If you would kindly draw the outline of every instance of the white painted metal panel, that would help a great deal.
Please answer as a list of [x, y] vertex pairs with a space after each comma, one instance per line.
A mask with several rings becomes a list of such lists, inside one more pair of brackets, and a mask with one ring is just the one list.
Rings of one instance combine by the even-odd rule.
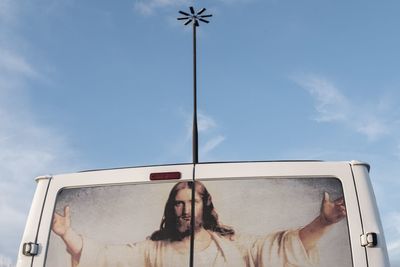
[[[40, 222], [42, 211], [44, 204], [46, 196], [46, 192], [51, 178], [49, 177], [41, 177], [43, 178], [37, 177], [37, 185], [33, 200], [31, 206], [28, 217], [21, 243], [20, 247], [18, 252], [17, 267], [26, 267], [31, 265], [33, 258], [32, 256], [26, 256], [22, 254], [23, 243], [36, 242], [36, 239]], [[39, 247], [39, 253], [43, 250], [42, 246]]]
[[377, 206], [375, 197], [369, 177], [368, 170], [365, 166], [358, 164], [353, 164], [353, 170], [355, 178], [355, 182], [358, 194], [359, 199], [361, 216], [364, 229], [364, 233], [368, 233], [372, 232], [377, 234], [377, 246], [373, 247], [366, 247], [366, 251], [368, 259], [369, 266], [389, 266], [389, 262], [383, 230]]

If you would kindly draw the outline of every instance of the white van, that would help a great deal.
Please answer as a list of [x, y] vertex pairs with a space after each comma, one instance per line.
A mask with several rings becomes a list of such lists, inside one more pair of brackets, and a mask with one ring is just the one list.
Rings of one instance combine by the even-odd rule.
[[99, 170], [51, 176], [37, 177], [37, 186], [19, 252], [17, 267], [61, 267], [80, 266], [113, 267], [194, 266], [199, 267], [222, 266], [236, 267], [249, 266], [274, 266], [374, 267], [389, 266], [385, 241], [375, 199], [369, 178], [369, 165], [360, 162], [279, 161], [271, 162], [206, 163]]

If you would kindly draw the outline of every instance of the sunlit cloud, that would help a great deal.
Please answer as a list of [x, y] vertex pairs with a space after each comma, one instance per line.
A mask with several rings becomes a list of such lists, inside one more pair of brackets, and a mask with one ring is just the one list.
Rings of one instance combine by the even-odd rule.
[[0, 22], [7, 23], [11, 22], [15, 19], [16, 7], [17, 7], [15, 1], [13, 0], [0, 0]]
[[28, 77], [33, 77], [37, 76], [37, 74], [34, 70], [27, 62], [24, 58], [17, 54], [9, 50], [0, 47], [0, 70], [3, 74], [1, 76], [7, 75], [11, 75], [13, 76], [18, 75], [22, 75]]
[[142, 14], [143, 15], [149, 15], [154, 14], [155, 11], [161, 8], [172, 7], [179, 6], [184, 4], [188, 4], [188, 0], [137, 0], [134, 5], [135, 10]]
[[[141, 0], [137, 0], [134, 4], [134, 9], [141, 14], [146, 16], [155, 14], [158, 10], [160, 10], [164, 8], [175, 7], [182, 7], [195, 6], [196, 4], [197, 3], [192, 0]], [[218, 2], [228, 5], [237, 4], [244, 4], [254, 2], [259, 0], [218, 0]]]
[[199, 112], [198, 117], [198, 128], [200, 136], [199, 151], [200, 155], [203, 160], [206, 160], [209, 155], [226, 139], [220, 132], [219, 126], [213, 118], [207, 115], [202, 112]]
[[[200, 139], [199, 146], [199, 152], [202, 158], [204, 159], [224, 141], [225, 137], [219, 133], [219, 126], [211, 116], [207, 115], [202, 112], [198, 112], [198, 121], [199, 141]], [[191, 127], [190, 132], [191, 134]]]
[[389, 213], [387, 222], [388, 222], [386, 234], [387, 248], [390, 255], [393, 261], [400, 262], [400, 213], [398, 212], [394, 212], [390, 214]]
[[297, 76], [293, 79], [297, 84], [308, 92], [314, 101], [315, 115], [314, 120], [318, 122], [333, 123], [341, 123], [352, 130], [365, 136], [372, 141], [376, 140], [385, 136], [392, 135], [399, 130], [398, 124], [396, 125], [392, 115], [393, 110], [387, 110], [387, 106], [383, 105], [381, 100], [377, 99], [376, 103], [371, 103], [367, 105], [361, 106], [357, 103], [352, 101], [343, 94], [340, 89], [335, 86], [334, 83], [318, 75], [310, 74], [312, 75], [303, 75]]
[[202, 146], [202, 150], [201, 151], [202, 157], [206, 156], [219, 145], [225, 140], [225, 137], [221, 135], [217, 135], [217, 136], [210, 138], [212, 139], [207, 140], [207, 142]]
[[[70, 167], [67, 159], [72, 157], [74, 153], [68, 146], [61, 134], [55, 132], [49, 128], [38, 123], [33, 117], [29, 116], [29, 109], [21, 110], [24, 105], [21, 103], [15, 108], [11, 105], [0, 105], [0, 192], [2, 192], [0, 199], [0, 235], [2, 238], [0, 242], [0, 250], [4, 257], [11, 257], [15, 256], [26, 218], [27, 213], [26, 209], [29, 205], [35, 185], [33, 178], [38, 175], [47, 174], [51, 171], [61, 171]], [[8, 89], [7, 99], [12, 102], [18, 102], [22, 100], [11, 94]], [[0, 88], [0, 95], [4, 96], [5, 89], [4, 84]], [[12, 80], [18, 75], [14, 75], [9, 84], [15, 84]], [[3, 76], [2, 81], [8, 78]], [[22, 75], [18, 78], [23, 79]]]
[[[4, 266], [9, 266], [11, 259], [15, 260], [18, 247], [26, 219], [27, 211], [35, 187], [34, 176], [46, 174], [53, 171], [60, 172], [73, 167], [70, 159], [75, 155], [74, 150], [70, 148], [64, 136], [53, 129], [38, 122], [30, 108], [30, 103], [28, 90], [30, 82], [44, 82], [45, 76], [40, 74], [40, 69], [36, 67], [34, 63], [29, 61], [26, 56], [15, 48], [11, 49], [12, 45], [11, 41], [0, 43], [0, 193], [0, 234], [1, 238], [0, 243], [0, 265], [2, 260]], [[0, 6], [9, 5], [8, 1], [0, 0]]]
[[[220, 126], [218, 124], [215, 119], [201, 111], [198, 111], [198, 122], [199, 144], [199, 155], [202, 160], [206, 160], [209, 156], [217, 147], [221, 145], [226, 138], [221, 132]], [[173, 154], [179, 154], [192, 140], [192, 129], [193, 131], [192, 117], [185, 113], [186, 128], [185, 131], [185, 138], [184, 142], [180, 141], [174, 145], [174, 147], [172, 150]]]
[[393, 255], [397, 255], [397, 257], [400, 257], [400, 253], [397, 252], [400, 251], [400, 238], [399, 240], [393, 241], [389, 243], [388, 243], [387, 247], [390, 254]]
[[[202, 112], [198, 112], [197, 116], [198, 132], [201, 133], [208, 133], [213, 130], [218, 128], [217, 124], [213, 118], [207, 115]], [[191, 116], [187, 116], [186, 119], [186, 139], [191, 139], [192, 135], [193, 120]]]
[[385, 120], [371, 116], [372, 117], [364, 118], [364, 121], [360, 121], [359, 123], [356, 123], [357, 126], [356, 131], [360, 133], [365, 135], [371, 140], [375, 140], [390, 133], [390, 129]]
[[346, 114], [347, 114], [349, 109], [349, 105], [348, 101], [344, 95], [331, 83], [324, 79], [315, 75], [308, 75], [295, 78], [293, 79], [302, 87], [314, 98], [315, 102], [315, 108], [317, 112], [317, 116], [314, 120], [321, 122], [341, 121], [345, 121], [347, 118]]
[[198, 116], [198, 128], [199, 132], [205, 132], [217, 127], [217, 125], [214, 120], [214, 119], [202, 113], [199, 113]]
[[0, 267], [12, 267], [13, 265], [12, 260], [8, 257], [5, 256], [0, 253]]
[[[396, 91], [392, 92], [386, 92], [382, 90], [375, 90], [381, 94], [376, 97], [357, 97], [356, 99], [350, 98], [345, 95], [344, 90], [336, 86], [334, 82], [319, 75], [311, 74], [307, 75], [301, 75], [291, 79], [301, 88], [304, 89], [311, 97], [313, 101], [315, 111], [312, 119], [319, 123], [330, 123], [345, 127], [355, 133], [366, 137], [367, 141], [376, 143], [379, 141], [392, 147], [391, 151], [384, 151], [382, 155], [377, 152], [373, 152], [378, 155], [371, 155], [365, 156], [371, 160], [386, 158], [391, 159], [386, 164], [393, 168], [397, 163], [395, 159], [400, 159], [400, 126], [399, 119], [400, 115], [399, 104], [399, 99]], [[385, 233], [388, 251], [391, 258], [392, 265], [399, 266], [400, 260], [400, 213], [396, 212], [392, 212], [388, 214], [383, 214], [385, 225]], [[379, 176], [371, 177], [376, 181], [380, 181], [379, 185], [386, 180], [388, 181], [393, 179], [393, 173], [386, 173], [388, 166], [384, 167]], [[387, 209], [393, 203], [392, 196], [385, 196], [381, 201]], [[385, 201], [390, 201], [389, 205], [385, 204]], [[341, 153], [334, 150], [332, 153]]]

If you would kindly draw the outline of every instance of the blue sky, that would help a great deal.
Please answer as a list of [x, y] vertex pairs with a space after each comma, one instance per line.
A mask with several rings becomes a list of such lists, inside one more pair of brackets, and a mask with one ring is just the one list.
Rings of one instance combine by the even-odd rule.
[[190, 5], [207, 8], [214, 16], [211, 23], [200, 27], [198, 33], [198, 74], [200, 125], [200, 161], [206, 161], [302, 159], [341, 160], [357, 159], [371, 163], [371, 177], [380, 210], [393, 267], [400, 267], [400, 211], [396, 205], [400, 200], [400, 82], [400, 38], [398, 31], [400, 24], [400, 1], [290, 0], [223, 0], [205, 1], [161, 0], [82, 1], [74, 0], [0, 0], [0, 191], [0, 262], [14, 262], [35, 185], [33, 178], [39, 175], [102, 168], [184, 162], [191, 161], [192, 60], [191, 29], [176, 21], [177, 10], [186, 10]]

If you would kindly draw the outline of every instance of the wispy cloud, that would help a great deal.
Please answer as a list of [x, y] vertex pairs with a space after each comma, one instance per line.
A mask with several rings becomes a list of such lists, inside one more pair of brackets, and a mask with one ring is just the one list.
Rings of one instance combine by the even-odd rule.
[[[134, 9], [141, 14], [146, 16], [154, 14], [158, 11], [164, 8], [175, 7], [186, 7], [192, 5], [196, 5], [194, 0], [188, 0], [136, 0], [134, 4]], [[257, 1], [258, 0], [218, 0], [218, 2], [228, 5], [237, 4], [244, 4]]]
[[205, 144], [202, 147], [201, 151], [201, 155], [203, 158], [205, 157], [213, 150], [225, 140], [225, 137], [221, 135], [217, 135], [217, 136], [210, 138], [212, 139], [207, 140]]
[[398, 130], [395, 124], [394, 117], [390, 113], [394, 110], [385, 110], [380, 99], [375, 103], [362, 105], [360, 103], [353, 101], [345, 96], [340, 89], [335, 86], [334, 83], [320, 76], [313, 74], [308, 75], [299, 75], [293, 78], [296, 83], [305, 90], [313, 97], [316, 114], [314, 119], [318, 122], [331, 122], [340, 123], [357, 132], [365, 136], [370, 140], [376, 140], [385, 136], [391, 135]]
[[315, 75], [304, 76], [298, 77], [294, 79], [298, 84], [308, 91], [310, 95], [314, 98], [315, 102], [315, 108], [317, 112], [317, 116], [315, 119], [320, 122], [343, 121], [347, 119], [346, 115], [349, 109], [349, 105], [348, 101], [344, 95], [331, 83], [324, 79]]
[[0, 251], [7, 257], [13, 257], [17, 251], [19, 241], [25, 221], [29, 204], [35, 185], [33, 179], [36, 175], [46, 174], [50, 171], [59, 171], [67, 169], [68, 159], [72, 157], [73, 152], [69, 147], [63, 136], [50, 128], [38, 123], [32, 115], [24, 91], [27, 77], [31, 77], [35, 71], [33, 67], [25, 61], [21, 55], [13, 54], [8, 54], [8, 59], [0, 61], [0, 69], [7, 69], [7, 72], [1, 72], [0, 77], [0, 178], [0, 215], [0, 237]]
[[393, 241], [389, 243], [388, 242], [388, 247], [387, 247], [390, 254], [393, 255], [397, 255], [395, 256], [400, 257], [400, 253], [397, 252], [400, 251], [400, 239]]
[[[0, 103], [0, 190], [1, 194], [0, 199], [0, 234], [0, 250], [4, 257], [15, 257], [27, 214], [27, 210], [35, 185], [33, 178], [38, 175], [45, 174], [52, 171], [63, 171], [71, 167], [68, 160], [74, 153], [61, 134], [37, 122], [29, 109], [29, 103], [26, 102], [27, 98], [24, 94], [25, 78], [36, 72], [20, 55], [13, 57], [9, 55], [8, 61], [0, 61], [0, 69], [8, 68], [8, 72], [0, 74], [0, 95], [2, 99]], [[15, 61], [19, 64], [12, 65]], [[3, 103], [7, 102], [16, 104]]]
[[212, 130], [212, 129], [217, 127], [217, 125], [213, 118], [202, 113], [199, 113], [198, 116], [198, 128], [199, 132], [206, 132]]
[[137, 0], [134, 5], [135, 10], [139, 12], [144, 15], [149, 15], [153, 14], [156, 10], [163, 8], [170, 7], [174, 7], [185, 4], [189, 4], [187, 0]]
[[[198, 121], [199, 143], [199, 154], [200, 160], [205, 161], [210, 160], [211, 155], [216, 148], [224, 142], [226, 138], [221, 132], [220, 126], [218, 124], [215, 119], [201, 111], [198, 111]], [[192, 116], [187, 114], [186, 112], [182, 112], [185, 119], [185, 138], [178, 141], [174, 144], [170, 151], [173, 155], [179, 155], [188, 147], [192, 140]]]
[[365, 135], [371, 140], [375, 140], [390, 133], [391, 131], [390, 126], [386, 120], [387, 119], [376, 117], [372, 115], [369, 117], [363, 119], [365, 120], [358, 122], [360, 123], [355, 123], [357, 128], [356, 127], [357, 132], [358, 132]]
[[9, 258], [5, 256], [0, 254], [0, 267], [12, 267], [13, 265], [13, 264], [10, 258]]
[[9, 23], [15, 19], [16, 9], [17, 6], [16, 5], [14, 0], [0, 0], [0, 22], [7, 23]]
[[[218, 127], [218, 126], [214, 119], [210, 116], [205, 114], [205, 113], [200, 111], [197, 115], [198, 125], [198, 132], [201, 133], [207, 134], [219, 128]], [[193, 121], [191, 116], [186, 116], [186, 138], [189, 139], [192, 137], [192, 125]]]
[[0, 72], [4, 73], [0, 76], [4, 76], [6, 75], [11, 76], [17, 76], [17, 77], [21, 75], [25, 77], [33, 77], [37, 76], [37, 74], [30, 64], [28, 64], [26, 60], [20, 55], [16, 54], [16, 53], [4, 48], [0, 47]]
[[388, 222], [386, 234], [388, 251], [391, 257], [391, 260], [396, 262], [400, 262], [400, 213], [398, 212], [394, 212], [390, 214], [389, 213], [387, 222]]
[[47, 174], [52, 171], [57, 172], [72, 168], [71, 160], [75, 152], [69, 146], [64, 136], [52, 128], [38, 122], [30, 107], [31, 105], [28, 92], [31, 82], [45, 82], [46, 78], [41, 73], [40, 68], [28, 60], [27, 50], [19, 51], [19, 45], [13, 40], [22, 40], [12, 28], [18, 23], [18, 1], [10, 0], [0, 0], [0, 59], [0, 193], [0, 265], [9, 266], [15, 259], [26, 218], [35, 186], [33, 178], [38, 175]]
[[[198, 121], [199, 143], [199, 153], [202, 160], [206, 160], [212, 152], [214, 150], [226, 139], [220, 132], [219, 126], [215, 120], [215, 119], [201, 111], [198, 114]], [[191, 140], [192, 136], [192, 119], [188, 119], [187, 126], [187, 140]]]
[[[367, 155], [371, 160], [375, 158], [378, 165], [375, 170], [380, 171], [379, 174], [372, 177], [379, 186], [385, 186], [384, 183], [390, 182], [394, 189], [397, 185], [393, 180], [398, 171], [396, 168], [396, 157], [400, 160], [400, 125], [399, 121], [400, 115], [398, 92], [391, 92], [380, 90], [375, 90], [381, 95], [375, 96], [366, 96], [354, 98], [350, 98], [343, 94], [344, 90], [337, 87], [334, 82], [319, 75], [311, 74], [306, 75], [297, 75], [293, 80], [312, 97], [314, 103], [315, 113], [313, 119], [319, 123], [326, 123], [337, 124], [346, 128], [355, 133], [365, 136], [367, 140], [371, 143], [387, 144], [392, 150], [383, 149], [382, 151], [377, 150]], [[390, 210], [388, 214], [382, 214], [385, 222], [385, 231], [388, 251], [391, 258], [392, 265], [400, 263], [400, 212], [393, 212], [393, 204], [397, 202], [392, 193], [380, 199], [380, 201], [386, 210]], [[392, 172], [388, 171], [392, 168], [396, 170]], [[341, 152], [334, 151], [336, 154]]]

